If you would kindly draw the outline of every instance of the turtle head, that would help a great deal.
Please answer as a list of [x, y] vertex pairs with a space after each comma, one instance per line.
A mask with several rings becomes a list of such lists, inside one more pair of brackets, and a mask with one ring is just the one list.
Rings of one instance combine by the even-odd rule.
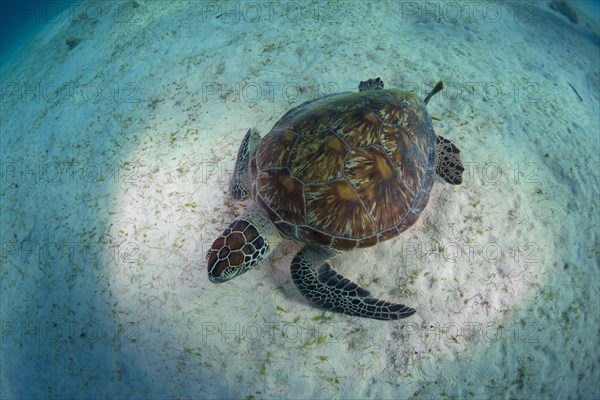
[[208, 256], [208, 276], [210, 281], [214, 283], [225, 282], [254, 268], [270, 253], [271, 249], [277, 245], [280, 239], [277, 229], [273, 223], [265, 216], [259, 214], [258, 219], [245, 216], [233, 222], [213, 243]]

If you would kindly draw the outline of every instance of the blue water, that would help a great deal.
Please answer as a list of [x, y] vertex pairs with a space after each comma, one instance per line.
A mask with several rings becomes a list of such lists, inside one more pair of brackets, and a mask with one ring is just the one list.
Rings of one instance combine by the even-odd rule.
[[0, 65], [7, 61], [19, 51], [19, 48], [26, 46], [46, 25], [59, 22], [61, 19], [70, 17], [69, 11], [73, 9], [74, 5], [79, 3], [75, 0], [22, 0], [18, 1], [4, 1], [0, 2]]
[[598, 0], [584, 0], [583, 2], [582, 0], [583, 9], [588, 12], [595, 17], [596, 22], [600, 19], [600, 1]]

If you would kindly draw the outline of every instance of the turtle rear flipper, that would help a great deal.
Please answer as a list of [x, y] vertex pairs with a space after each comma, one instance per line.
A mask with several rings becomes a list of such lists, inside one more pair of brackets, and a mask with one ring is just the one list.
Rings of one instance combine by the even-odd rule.
[[306, 245], [294, 258], [291, 265], [291, 274], [295, 284], [304, 297], [314, 304], [325, 308], [331, 311], [338, 312], [353, 316], [365, 317], [382, 320], [394, 320], [408, 317], [417, 311], [402, 304], [397, 304], [377, 299], [367, 290], [339, 274], [324, 260], [337, 253], [328, 248]]
[[230, 181], [229, 192], [234, 199], [243, 200], [250, 196], [251, 182], [248, 173], [249, 162], [257, 147], [260, 141], [260, 136], [258, 131], [254, 128], [248, 130], [240, 145], [233, 174]]
[[451, 184], [457, 185], [462, 183], [462, 175], [464, 169], [460, 155], [460, 151], [451, 141], [440, 136], [437, 136], [437, 141], [436, 148], [437, 158], [436, 173], [447, 182]]

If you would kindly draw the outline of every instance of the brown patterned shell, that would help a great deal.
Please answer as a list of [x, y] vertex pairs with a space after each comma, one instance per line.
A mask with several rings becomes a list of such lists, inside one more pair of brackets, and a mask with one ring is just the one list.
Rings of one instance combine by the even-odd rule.
[[335, 94], [305, 103], [287, 112], [261, 141], [251, 162], [250, 171], [253, 180], [252, 191], [255, 201], [266, 210], [283, 234], [292, 239], [329, 246], [342, 250], [370, 246], [396, 236], [414, 223], [427, 203], [435, 171], [435, 135], [423, 102], [413, 94], [394, 89]]

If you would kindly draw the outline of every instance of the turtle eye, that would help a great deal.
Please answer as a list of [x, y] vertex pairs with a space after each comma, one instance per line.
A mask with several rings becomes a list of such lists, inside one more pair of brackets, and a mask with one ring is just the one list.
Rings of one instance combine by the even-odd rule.
[[219, 238], [216, 239], [211, 248], [208, 259], [208, 274], [211, 281], [217, 283], [224, 282], [244, 273], [253, 268], [266, 256], [268, 248], [267, 244], [255, 226], [249, 222], [244, 220], [237, 220], [228, 227]]

